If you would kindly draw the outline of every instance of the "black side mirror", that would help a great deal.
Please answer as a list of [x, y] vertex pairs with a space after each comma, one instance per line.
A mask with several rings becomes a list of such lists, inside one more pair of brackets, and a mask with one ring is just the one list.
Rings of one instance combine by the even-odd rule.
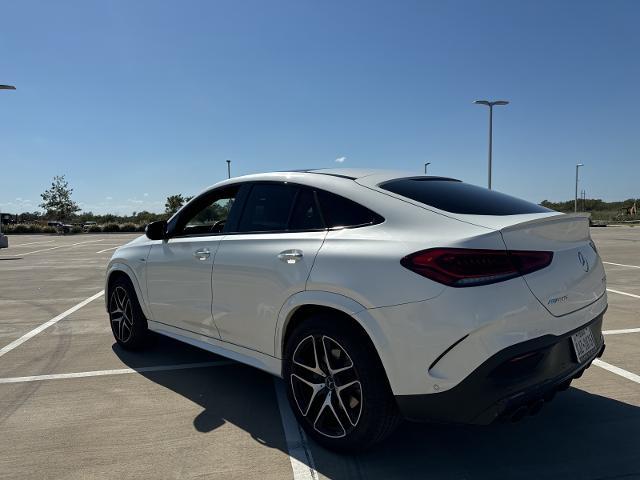
[[162, 240], [167, 238], [167, 222], [165, 220], [153, 222], [147, 225], [145, 229], [145, 233], [148, 238], [152, 240]]

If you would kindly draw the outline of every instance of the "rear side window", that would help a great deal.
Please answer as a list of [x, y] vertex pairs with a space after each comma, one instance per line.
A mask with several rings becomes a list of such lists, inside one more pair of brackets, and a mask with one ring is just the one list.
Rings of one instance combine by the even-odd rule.
[[289, 225], [289, 230], [299, 231], [304, 230], [316, 230], [323, 229], [324, 225], [317, 205], [313, 191], [305, 188], [304, 188], [299, 191], [294, 209], [292, 213]]
[[318, 198], [325, 223], [328, 228], [343, 227], [351, 227], [362, 226], [380, 223], [385, 220], [370, 210], [352, 201], [340, 196], [324, 191], [317, 191]]
[[239, 232], [278, 231], [286, 231], [289, 218], [297, 188], [291, 185], [281, 184], [256, 184], [252, 188], [247, 198], [238, 229]]
[[551, 212], [551, 210], [521, 199], [473, 185], [450, 179], [437, 179], [420, 177], [418, 178], [405, 178], [388, 181], [378, 186], [383, 189], [435, 208], [452, 213], [482, 215], [508, 215]]

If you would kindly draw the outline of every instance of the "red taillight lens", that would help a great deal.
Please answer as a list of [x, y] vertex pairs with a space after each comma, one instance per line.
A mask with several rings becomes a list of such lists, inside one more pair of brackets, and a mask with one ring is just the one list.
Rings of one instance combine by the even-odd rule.
[[401, 261], [402, 265], [412, 271], [435, 281], [454, 287], [463, 287], [483, 285], [503, 281], [541, 269], [547, 266], [552, 262], [553, 252], [547, 252], [492, 250], [445, 248], [435, 248], [414, 253], [405, 257]]

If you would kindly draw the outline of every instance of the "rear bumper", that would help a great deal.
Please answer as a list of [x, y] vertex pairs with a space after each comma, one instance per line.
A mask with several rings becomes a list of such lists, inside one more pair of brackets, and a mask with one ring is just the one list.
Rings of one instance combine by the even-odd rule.
[[[399, 395], [395, 397], [402, 414], [409, 420], [453, 423], [488, 424], [499, 418], [504, 418], [516, 420], [529, 413], [535, 413], [560, 390], [567, 389], [572, 379], [580, 377], [595, 358], [601, 356], [605, 347], [602, 332], [603, 312], [591, 321], [563, 335], [547, 335], [511, 346], [500, 351], [488, 359], [455, 387], [440, 393], [412, 395]], [[597, 346], [586, 361], [578, 364], [570, 336], [587, 326], [591, 328]]]

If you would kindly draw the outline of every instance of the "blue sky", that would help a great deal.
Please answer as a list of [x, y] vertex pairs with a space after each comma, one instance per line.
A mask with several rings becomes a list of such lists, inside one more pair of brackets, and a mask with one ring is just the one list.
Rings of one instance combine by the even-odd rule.
[[513, 103], [496, 109], [494, 117], [494, 189], [536, 201], [572, 199], [575, 163], [584, 162], [581, 187], [591, 196], [609, 200], [639, 197], [640, 123], [640, 1], [393, 1], [283, 0], [175, 2], [80, 1], [2, 2], [0, 21], [0, 83], [16, 84], [17, 92], [0, 92], [0, 210], [12, 212], [35, 209], [54, 175], [65, 174], [75, 190], [74, 197], [87, 211], [127, 213], [136, 210], [161, 211], [167, 194], [192, 194], [226, 177], [226, 158], [233, 160], [233, 174], [312, 167], [390, 167], [422, 172], [424, 162], [431, 162], [430, 173], [455, 177], [486, 186], [487, 110], [471, 103], [478, 98], [506, 98]]

